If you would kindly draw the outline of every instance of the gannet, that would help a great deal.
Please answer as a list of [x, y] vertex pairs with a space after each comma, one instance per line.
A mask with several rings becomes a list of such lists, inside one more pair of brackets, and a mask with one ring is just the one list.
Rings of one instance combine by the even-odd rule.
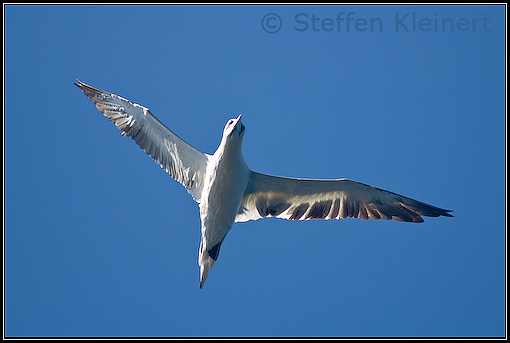
[[201, 237], [198, 261], [200, 268], [200, 288], [202, 288], [210, 270], [218, 258], [221, 245], [235, 222], [244, 222], [266, 217], [274, 217], [292, 220], [355, 218], [379, 220], [383, 219], [417, 223], [423, 222], [422, 216], [436, 217], [440, 216], [451, 217], [450, 210], [443, 209], [388, 191], [344, 178], [338, 179], [303, 179], [274, 176], [253, 171], [247, 166], [242, 153], [242, 143], [245, 131], [240, 115], [235, 119], [230, 119], [225, 125], [220, 145], [214, 154], [210, 155], [199, 151], [181, 139], [156, 118], [147, 108], [116, 95], [90, 86], [78, 80], [76, 84], [96, 106], [98, 110], [122, 131], [122, 136], [130, 137], [172, 177], [183, 185], [199, 205], [201, 222]]

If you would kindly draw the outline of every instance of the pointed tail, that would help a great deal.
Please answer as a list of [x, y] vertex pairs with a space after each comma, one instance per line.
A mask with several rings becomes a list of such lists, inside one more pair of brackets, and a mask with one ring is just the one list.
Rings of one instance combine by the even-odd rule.
[[[210, 249], [206, 250], [208, 245], [204, 242], [206, 238], [203, 236], [200, 246], [199, 257], [198, 261], [200, 266], [200, 289], [204, 284], [208, 274], [209, 270], [211, 269], [218, 257], [220, 248], [225, 236], [221, 241], [215, 245]], [[207, 247], [204, 250], [204, 244]]]
[[215, 260], [211, 258], [207, 252], [206, 251], [204, 255], [208, 255], [207, 256], [203, 256], [200, 265], [200, 288], [202, 288], [207, 278], [209, 270], [211, 269], [214, 264]]

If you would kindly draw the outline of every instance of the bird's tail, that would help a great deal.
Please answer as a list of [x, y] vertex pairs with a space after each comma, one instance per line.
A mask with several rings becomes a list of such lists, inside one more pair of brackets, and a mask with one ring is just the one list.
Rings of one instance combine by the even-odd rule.
[[198, 261], [200, 266], [200, 287], [201, 289], [207, 277], [209, 270], [211, 269], [218, 257], [220, 248], [223, 241], [224, 237], [219, 242], [209, 249], [206, 241], [205, 234], [204, 234], [201, 241]]
[[200, 269], [200, 288], [202, 288], [205, 282], [208, 275], [209, 270], [211, 269], [214, 264], [215, 260], [211, 258], [207, 252], [206, 250], [203, 255], [202, 253], [199, 259]]

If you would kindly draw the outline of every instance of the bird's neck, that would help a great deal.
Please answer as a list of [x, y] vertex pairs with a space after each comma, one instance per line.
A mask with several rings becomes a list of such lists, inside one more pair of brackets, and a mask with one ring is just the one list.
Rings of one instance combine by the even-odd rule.
[[222, 141], [219, 147], [213, 156], [219, 161], [223, 161], [229, 163], [234, 163], [240, 166], [246, 166], [242, 152], [242, 141]]

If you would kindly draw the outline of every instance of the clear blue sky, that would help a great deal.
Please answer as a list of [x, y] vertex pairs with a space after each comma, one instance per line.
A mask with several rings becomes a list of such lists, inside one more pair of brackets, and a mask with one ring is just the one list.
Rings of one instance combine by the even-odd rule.
[[[5, 336], [505, 336], [505, 8], [501, 6], [314, 6], [194, 6], [5, 6]], [[422, 224], [352, 219], [298, 222], [268, 219], [236, 224], [223, 244], [220, 255], [203, 288], [199, 289], [198, 255], [200, 227], [199, 208], [185, 190], [107, 120], [73, 83], [77, 79], [144, 105], [178, 135], [202, 151], [214, 153], [227, 120], [242, 114], [246, 130], [243, 149], [248, 166], [257, 171], [291, 177], [332, 178], [346, 177], [454, 211], [455, 218], [429, 218]]]

